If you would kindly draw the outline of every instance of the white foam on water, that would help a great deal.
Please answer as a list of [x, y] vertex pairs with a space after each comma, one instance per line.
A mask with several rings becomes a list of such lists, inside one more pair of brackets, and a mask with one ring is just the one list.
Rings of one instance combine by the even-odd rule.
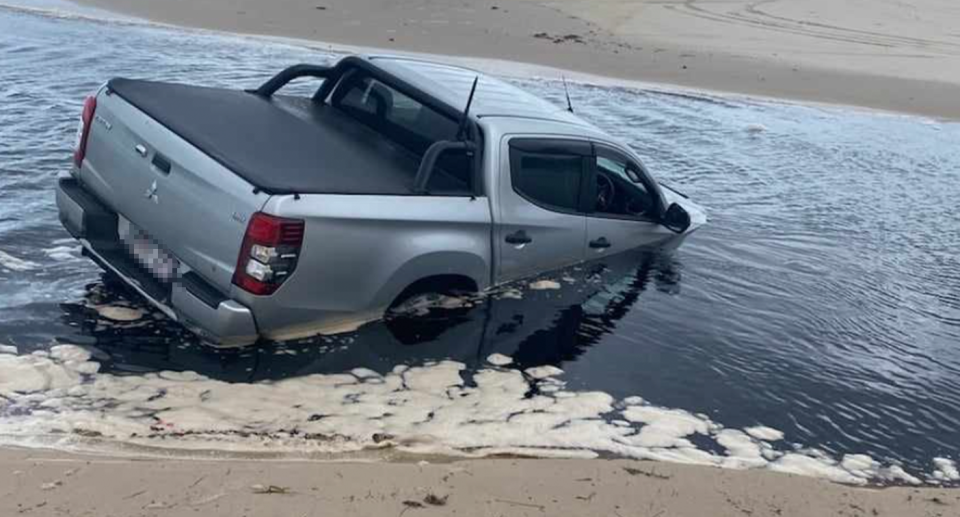
[[11, 354], [15, 355], [18, 354], [18, 349], [16, 346], [8, 345], [0, 345], [0, 354]]
[[523, 298], [523, 294], [520, 290], [516, 289], [507, 289], [495, 295], [498, 299], [511, 299], [520, 300]]
[[54, 260], [63, 262], [75, 260], [80, 257], [78, 249], [76, 246], [57, 246], [55, 247], [43, 250], [44, 254]]
[[866, 481], [864, 477], [848, 471], [834, 461], [811, 455], [799, 453], [787, 453], [768, 465], [771, 470], [778, 472], [823, 478], [842, 483], [857, 484], [862, 484]]
[[731, 468], [743, 468], [762, 467], [766, 465], [768, 461], [763, 455], [763, 443], [753, 438], [743, 431], [731, 429], [725, 429], [716, 434], [716, 439], [717, 443], [726, 449], [728, 458], [724, 461], [724, 465]]
[[144, 317], [145, 313], [139, 309], [121, 306], [104, 305], [101, 305], [93, 307], [100, 316], [109, 320], [121, 322], [128, 322], [140, 320]]
[[513, 362], [512, 358], [503, 354], [497, 353], [489, 355], [486, 359], [486, 361], [491, 364], [498, 366], [507, 366]]
[[934, 458], [933, 461], [935, 469], [932, 475], [935, 480], [942, 481], [960, 481], [960, 472], [955, 461], [947, 458]]
[[15, 272], [22, 272], [36, 269], [40, 267], [39, 264], [13, 256], [2, 250], [0, 250], [0, 267]]
[[532, 367], [525, 370], [524, 371], [527, 375], [534, 379], [545, 379], [558, 376], [564, 374], [563, 370], [551, 365], [543, 365], [545, 366]]
[[841, 461], [841, 466], [848, 471], [868, 471], [878, 467], [877, 463], [868, 455], [858, 454], [846, 454]]
[[877, 469], [875, 477], [886, 481], [897, 482], [903, 482], [914, 485], [918, 485], [922, 484], [922, 480], [919, 478], [908, 473], [901, 467], [897, 465], [894, 465], [889, 467]]
[[[884, 467], [867, 455], [846, 455], [841, 462], [815, 450], [783, 452], [756, 435], [780, 439], [783, 433], [767, 428], [762, 432], [726, 428], [702, 414], [655, 406], [636, 396], [618, 401], [604, 392], [566, 390], [559, 368], [544, 366], [520, 371], [497, 368], [477, 370], [467, 384], [463, 364], [451, 361], [430, 362], [417, 366], [399, 365], [385, 375], [361, 367], [342, 374], [314, 374], [281, 380], [246, 384], [217, 381], [192, 372], [166, 372], [119, 376], [101, 373], [89, 350], [70, 345], [60, 345], [28, 355], [0, 354], [0, 433], [0, 443], [80, 449], [91, 446], [82, 437], [97, 434], [99, 443], [156, 448], [187, 455], [191, 450], [282, 453], [296, 455], [337, 454], [391, 447], [404, 452], [472, 457], [507, 454], [542, 457], [596, 457], [602, 454], [739, 469], [768, 469], [862, 485], [873, 479], [920, 482], [897, 466]], [[956, 464], [940, 457], [930, 478], [948, 480], [956, 476]], [[710, 452], [693, 444], [693, 434], [716, 443], [723, 453]], [[492, 355], [491, 362], [502, 362], [510, 357]]]
[[96, 371], [99, 367], [98, 363], [88, 361], [90, 355], [78, 347], [59, 345], [52, 348], [49, 354], [39, 353], [20, 355], [0, 354], [0, 394], [14, 401], [22, 394], [32, 398], [31, 394], [51, 395], [65, 393], [67, 389], [79, 386], [82, 380], [81, 374]]
[[717, 427], [710, 420], [701, 418], [684, 410], [663, 408], [652, 406], [630, 406], [623, 411], [623, 416], [626, 420], [645, 424], [631, 441], [635, 444], [644, 447], [671, 448], [675, 447], [686, 448], [694, 447], [686, 437], [696, 433], [707, 435], [711, 429]]
[[751, 436], [759, 440], [770, 441], [778, 441], [783, 439], [783, 434], [781, 431], [765, 426], [746, 427], [745, 432]]
[[561, 285], [559, 282], [552, 280], [538, 280], [540, 281], [533, 282], [529, 284], [529, 288], [533, 290], [557, 290], [561, 289]]
[[413, 297], [391, 310], [395, 313], [414, 315], [425, 315], [429, 314], [431, 309], [455, 309], [471, 306], [473, 300], [468, 297], [452, 296], [435, 293], [429, 293]]

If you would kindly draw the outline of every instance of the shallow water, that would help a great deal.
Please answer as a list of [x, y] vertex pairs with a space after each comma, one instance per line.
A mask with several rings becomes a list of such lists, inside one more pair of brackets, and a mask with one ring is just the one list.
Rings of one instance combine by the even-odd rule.
[[[521, 289], [425, 318], [373, 324], [349, 335], [220, 354], [198, 346], [179, 329], [151, 313], [133, 324], [109, 324], [92, 306], [141, 305], [102, 284], [96, 267], [81, 257], [58, 223], [51, 190], [58, 173], [67, 169], [81, 100], [108, 78], [119, 75], [239, 88], [255, 86], [281, 67], [302, 61], [325, 62], [335, 57], [315, 49], [258, 40], [0, 8], [0, 344], [16, 346], [19, 356], [0, 352], [0, 435], [5, 442], [84, 447], [93, 441], [153, 448], [336, 453], [386, 445], [416, 452], [571, 454], [575, 451], [799, 471], [850, 481], [843, 475], [903, 479], [894, 472], [858, 468], [859, 453], [931, 481], [935, 458], [960, 459], [960, 183], [960, 125], [907, 117], [658, 91], [571, 84], [577, 113], [631, 143], [658, 177], [708, 207], [711, 222], [676, 251], [642, 251], [548, 276], [560, 290]], [[558, 81], [527, 78], [513, 81], [559, 103], [564, 93]], [[732, 431], [762, 425], [783, 432], [748, 435]], [[512, 363], [497, 367], [487, 360], [492, 353], [511, 357]], [[535, 368], [557, 366], [563, 373]]]

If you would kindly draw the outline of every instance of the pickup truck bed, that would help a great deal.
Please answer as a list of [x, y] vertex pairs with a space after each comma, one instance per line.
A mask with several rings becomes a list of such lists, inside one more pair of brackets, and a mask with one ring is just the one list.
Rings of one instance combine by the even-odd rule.
[[108, 89], [190, 143], [215, 160], [267, 194], [339, 194], [406, 195], [411, 193], [420, 158], [332, 106], [301, 98], [276, 96], [265, 98], [243, 91], [118, 78], [109, 81]]

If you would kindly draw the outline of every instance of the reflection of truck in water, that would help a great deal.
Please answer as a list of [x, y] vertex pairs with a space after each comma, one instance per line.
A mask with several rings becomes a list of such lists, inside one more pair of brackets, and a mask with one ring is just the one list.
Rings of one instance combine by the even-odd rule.
[[[114, 78], [85, 103], [72, 174], [59, 182], [57, 196], [61, 220], [89, 256], [171, 317], [209, 341], [225, 346], [250, 344], [259, 338], [294, 339], [381, 317], [388, 308], [422, 292], [474, 291], [690, 233], [706, 220], [701, 208], [656, 182], [629, 148], [573, 114], [500, 81], [465, 69], [405, 58], [348, 57], [331, 67], [301, 65], [288, 69], [251, 92]], [[324, 79], [313, 97], [278, 96], [277, 91], [292, 80], [306, 75]]]
[[[84, 305], [63, 304], [65, 321], [81, 333], [80, 340], [95, 347], [104, 372], [190, 370], [211, 378], [234, 382], [251, 382], [317, 374], [338, 374], [364, 367], [385, 375], [401, 364], [420, 364], [432, 360], [452, 360], [464, 363], [470, 369], [483, 368], [489, 355], [497, 353], [513, 357], [515, 367], [523, 368], [546, 365], [565, 367], [617, 329], [621, 320], [637, 307], [645, 291], [654, 290], [673, 294], [680, 292], [679, 266], [669, 252], [639, 249], [602, 259], [592, 265], [564, 269], [549, 278], [560, 279], [560, 290], [532, 290], [525, 282], [499, 289], [492, 295], [472, 299], [473, 303], [452, 307], [433, 306], [428, 313], [393, 313], [383, 321], [363, 326], [355, 333], [287, 342], [280, 351], [273, 345], [221, 352], [198, 346], [185, 346], [182, 329], [162, 319], [145, 325], [140, 322], [109, 324]], [[129, 296], [126, 290], [95, 283], [87, 297], [87, 305], [111, 305]]]

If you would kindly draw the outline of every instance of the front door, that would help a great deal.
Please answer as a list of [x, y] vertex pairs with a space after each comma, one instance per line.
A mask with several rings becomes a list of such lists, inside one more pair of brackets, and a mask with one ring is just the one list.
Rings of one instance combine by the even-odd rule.
[[596, 145], [594, 166], [590, 172], [592, 178], [593, 200], [588, 210], [586, 254], [589, 260], [662, 241], [672, 236], [671, 232], [659, 224], [662, 201], [656, 186], [637, 161], [622, 152], [611, 147]]
[[504, 282], [567, 266], [584, 260], [584, 246], [586, 234], [586, 218], [582, 211], [583, 191], [592, 159], [592, 145], [588, 141], [569, 139], [518, 137], [505, 137], [501, 144], [501, 171], [498, 189], [497, 227], [494, 236], [499, 252], [497, 282]]

